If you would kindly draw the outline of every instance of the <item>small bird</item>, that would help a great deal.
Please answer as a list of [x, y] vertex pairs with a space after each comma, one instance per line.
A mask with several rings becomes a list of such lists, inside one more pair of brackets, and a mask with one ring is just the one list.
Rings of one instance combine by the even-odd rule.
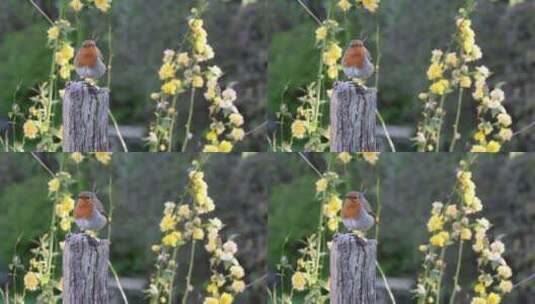
[[88, 230], [95, 231], [101, 230], [107, 223], [107, 218], [106, 218], [103, 206], [99, 199], [96, 196], [94, 192], [84, 191], [79, 194], [77, 202], [74, 211], [75, 222], [80, 229], [84, 231]]
[[[376, 221], [370, 205], [362, 192], [352, 191], [346, 194], [345, 200], [342, 209], [342, 217], [344, 226], [349, 230], [353, 231], [364, 232], [373, 227]], [[364, 238], [357, 235], [357, 241], [362, 244], [367, 243]]]
[[86, 40], [78, 51], [75, 58], [74, 62], [76, 71], [79, 76], [83, 78], [97, 79], [103, 76], [106, 71], [106, 67], [103, 62], [103, 57], [101, 52], [96, 45], [95, 41], [91, 40]]
[[344, 74], [349, 78], [357, 80], [362, 87], [367, 79], [372, 76], [374, 72], [374, 68], [369, 51], [365, 48], [363, 40], [352, 40], [349, 46], [346, 50], [343, 57], [342, 62]]

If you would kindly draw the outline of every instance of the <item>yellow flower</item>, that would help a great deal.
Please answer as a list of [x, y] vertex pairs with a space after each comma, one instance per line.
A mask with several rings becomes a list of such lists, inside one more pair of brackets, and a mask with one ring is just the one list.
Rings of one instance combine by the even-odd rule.
[[371, 12], [375, 12], [377, 9], [379, 5], [379, 0], [362, 0], [362, 4], [365, 8]]
[[184, 52], [177, 54], [177, 62], [180, 66], [185, 67], [189, 65], [190, 59], [188, 53]]
[[83, 161], [84, 157], [82, 153], [78, 152], [73, 152], [75, 153], [71, 153], [70, 158], [77, 164], [81, 163]]
[[67, 43], [63, 43], [62, 47], [61, 48], [55, 55], [55, 60], [58, 65], [62, 66], [68, 64], [69, 60], [74, 57], [74, 49]]
[[468, 76], [464, 75], [460, 77], [459, 82], [460, 86], [463, 88], [470, 88], [472, 84], [471, 78]]
[[240, 126], [243, 125], [244, 121], [243, 116], [241, 114], [237, 113], [232, 113], [229, 117], [230, 122], [234, 125], [236, 126]]
[[460, 236], [462, 240], [470, 240], [472, 236], [472, 232], [467, 228], [463, 228], [461, 231]]
[[443, 79], [436, 82], [431, 85], [430, 90], [433, 94], [440, 95], [444, 95], [446, 91], [449, 87], [449, 81], [445, 79]]
[[203, 149], [203, 152], [211, 153], [215, 152], [219, 152], [218, 149], [218, 147], [214, 145], [205, 145]]
[[371, 165], [375, 165], [379, 158], [379, 152], [361, 152], [360, 154], [363, 156], [364, 160], [371, 164]]
[[160, 79], [164, 80], [169, 78], [173, 78], [175, 75], [175, 67], [173, 63], [167, 62], [160, 67], [159, 74]]
[[338, 196], [336, 195], [331, 195], [331, 196], [324, 208], [324, 214], [328, 217], [334, 217], [341, 208], [342, 206], [342, 202]]
[[347, 0], [340, 0], [337, 4], [337, 5], [341, 10], [345, 12], [349, 10], [351, 7], [351, 3]]
[[296, 120], [292, 123], [291, 128], [292, 136], [296, 138], [300, 139], [304, 138], [306, 131], [306, 125], [304, 121], [300, 120]]
[[324, 178], [320, 178], [316, 183], [316, 192], [323, 192], [327, 189], [328, 185], [328, 181]]
[[100, 10], [105, 13], [109, 10], [110, 7], [109, 0], [93, 0], [95, 4], [96, 7]]
[[207, 297], [203, 302], [203, 304], [220, 304], [219, 300], [215, 298], [211, 297]]
[[196, 88], [202, 88], [204, 84], [204, 82], [203, 78], [199, 75], [194, 75], [192, 79], [192, 86]]
[[502, 128], [501, 130], [500, 128], [499, 134], [498, 134], [501, 139], [505, 141], [508, 141], [512, 139], [513, 135], [513, 133], [511, 129], [509, 128]]
[[39, 130], [34, 120], [28, 120], [24, 123], [23, 128], [24, 136], [28, 138], [33, 139], [37, 137], [37, 134]]
[[441, 64], [437, 63], [433, 63], [429, 68], [427, 72], [427, 75], [429, 80], [433, 80], [442, 78], [443, 74], [443, 68]]
[[59, 71], [60, 77], [64, 79], [68, 79], [69, 78], [71, 74], [72, 66], [70, 65], [62, 65]]
[[238, 265], [233, 265], [235, 266], [231, 266], [230, 271], [231, 275], [234, 277], [238, 279], [242, 278], [244, 275], [244, 271], [243, 267], [242, 267]]
[[323, 40], [327, 37], [328, 31], [326, 27], [324, 26], [320, 26], [320, 27], [316, 29], [315, 33], [316, 37], [316, 40], [319, 41]]
[[24, 284], [26, 289], [32, 291], [36, 291], [39, 284], [39, 280], [35, 272], [28, 272], [24, 277]]
[[434, 231], [441, 230], [444, 224], [443, 217], [438, 215], [433, 215], [429, 220], [427, 224], [428, 231], [432, 232]]
[[458, 58], [456, 53], [455, 52], [451, 52], [446, 55], [446, 59], [445, 60], [447, 64], [454, 67], [457, 66], [458, 62]]
[[245, 289], [245, 283], [243, 281], [239, 280], [240, 281], [234, 281], [231, 286], [232, 290], [233, 290], [237, 293], [242, 293]]
[[201, 228], [197, 228], [197, 227], [193, 229], [192, 235], [193, 239], [198, 240], [202, 240], [204, 237], [204, 232]]
[[160, 228], [162, 232], [164, 232], [169, 230], [173, 230], [176, 224], [176, 220], [175, 217], [169, 214], [166, 214], [162, 219], [160, 223]]
[[471, 304], [487, 304], [487, 301], [484, 299], [480, 297], [476, 297], [472, 299]]
[[503, 293], [510, 293], [513, 287], [512, 282], [508, 280], [506, 281], [501, 281], [499, 285], [500, 288]]
[[233, 128], [233, 129], [230, 134], [230, 136], [236, 141], [240, 141], [244, 139], [245, 133], [243, 129], [239, 128]]
[[49, 192], [55, 192], [59, 190], [60, 186], [60, 182], [58, 178], [54, 178], [48, 182], [48, 183]]
[[294, 289], [301, 291], [305, 289], [306, 281], [306, 279], [303, 273], [301, 272], [297, 272], [292, 276], [291, 281], [292, 279], [292, 285]]
[[505, 113], [500, 113], [497, 117], [498, 122], [502, 125], [506, 127], [510, 126], [512, 122], [512, 120], [509, 114]]
[[232, 303], [234, 299], [232, 295], [228, 293], [223, 293], [220, 298], [219, 303], [222, 304], [230, 304]]
[[95, 152], [95, 157], [97, 160], [98, 161], [104, 165], [106, 165], [110, 162], [112, 154], [113, 153], [107, 152]]
[[72, 0], [69, 4], [69, 5], [74, 11], [79, 12], [83, 7], [83, 3], [79, 0]]
[[47, 33], [48, 35], [48, 39], [50, 40], [54, 40], [58, 38], [60, 33], [60, 30], [58, 26], [52, 26], [52, 27], [48, 29]]
[[327, 225], [328, 229], [331, 231], [335, 231], [338, 227], [339, 223], [337, 217], [331, 217], [333, 218], [329, 218]]
[[337, 61], [342, 55], [342, 49], [335, 43], [331, 43], [328, 49], [323, 55], [323, 61], [326, 65], [330, 66], [335, 65]]
[[483, 152], [487, 152], [486, 147], [479, 145], [475, 145], [471, 148], [470, 152], [480, 153]]
[[173, 79], [162, 85], [161, 90], [166, 94], [171, 95], [175, 95], [182, 87], [182, 83], [181, 81], [177, 79]]
[[64, 231], [69, 231], [71, 229], [72, 221], [70, 217], [65, 217], [67, 218], [62, 218], [60, 222], [60, 228]]
[[481, 131], [479, 131], [474, 134], [474, 138], [477, 142], [481, 143], [485, 142], [486, 138], [486, 136], [484, 132], [480, 130]]
[[338, 73], [339, 71], [337, 66], [336, 65], [332, 65], [328, 67], [327, 75], [332, 79], [336, 79], [338, 77]]
[[172, 247], [176, 247], [177, 243], [182, 239], [182, 235], [180, 232], [176, 231], [174, 231], [164, 237], [162, 241], [165, 246]]
[[227, 153], [232, 151], [233, 145], [229, 141], [223, 140], [218, 146], [218, 151], [220, 152]]
[[485, 294], [486, 292], [486, 288], [484, 284], [480, 282], [474, 286], [474, 291], [479, 294]]
[[503, 278], [505, 278], [506, 279], [511, 277], [512, 276], [512, 272], [510, 267], [506, 265], [500, 265], [497, 270], [499, 275]]
[[501, 145], [496, 141], [493, 140], [489, 142], [486, 147], [486, 151], [492, 153], [496, 153], [500, 151], [501, 147]]
[[344, 164], [346, 164], [350, 162], [352, 158], [350, 154], [347, 152], [343, 152], [339, 154], [337, 158]]
[[445, 244], [449, 239], [449, 233], [444, 231], [443, 231], [441, 232], [440, 232], [431, 237], [430, 242], [433, 245], [439, 247], [443, 247]]
[[501, 298], [498, 294], [494, 293], [490, 293], [487, 298], [487, 304], [499, 304], [501, 302]]

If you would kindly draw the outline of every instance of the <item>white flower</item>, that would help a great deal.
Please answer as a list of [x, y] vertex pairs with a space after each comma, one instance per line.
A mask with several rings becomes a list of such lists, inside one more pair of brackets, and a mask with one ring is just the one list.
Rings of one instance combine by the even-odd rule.
[[231, 88], [226, 88], [222, 93], [223, 98], [225, 101], [229, 101], [232, 102], [236, 100], [237, 96], [235, 90], [234, 90]]
[[237, 248], [237, 244], [235, 242], [231, 241], [227, 241], [223, 246], [224, 251], [229, 253], [234, 254], [236, 253], [238, 249]]

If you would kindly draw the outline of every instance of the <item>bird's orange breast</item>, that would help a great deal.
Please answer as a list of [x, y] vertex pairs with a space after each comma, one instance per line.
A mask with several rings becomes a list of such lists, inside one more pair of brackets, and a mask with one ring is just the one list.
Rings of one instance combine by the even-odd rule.
[[92, 215], [93, 209], [93, 205], [89, 199], [79, 199], [76, 205], [74, 210], [74, 214], [75, 218], [79, 218], [86, 219], [91, 217]]
[[362, 47], [351, 47], [346, 50], [346, 51], [343, 58], [342, 63], [344, 67], [355, 67], [359, 68], [359, 69], [363, 67], [365, 58], [367, 56], [367, 52], [366, 48]]
[[95, 47], [82, 47], [78, 52], [75, 58], [75, 65], [78, 67], [88, 67], [92, 68], [95, 67], [97, 60], [99, 52], [97, 48]]
[[361, 209], [361, 203], [356, 199], [346, 199], [343, 206], [342, 211], [342, 218], [345, 219], [349, 218], [353, 219], [359, 217]]

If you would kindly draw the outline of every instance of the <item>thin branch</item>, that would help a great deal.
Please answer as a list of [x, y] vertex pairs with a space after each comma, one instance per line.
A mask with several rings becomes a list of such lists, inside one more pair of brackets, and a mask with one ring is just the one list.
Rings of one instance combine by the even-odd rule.
[[396, 149], [392, 140], [387, 129], [384, 119], [383, 120], [382, 116], [378, 110], [376, 108], [376, 112], [377, 116], [378, 117], [383, 129], [384, 129], [385, 135], [389, 144], [391, 151], [392, 152], [396, 152]]
[[392, 303], [395, 304], [396, 304], [396, 301], [394, 297], [390, 287], [388, 283], [385, 275], [379, 263], [376, 260], [376, 266], [379, 271], [382, 278], [385, 284], [385, 289], [387, 290], [387, 294], [388, 293]]
[[29, 1], [40, 13], [53, 27], [54, 23], [46, 14], [33, 0], [29, 0]]
[[297, 0], [299, 3], [312, 18], [321, 26], [322, 24], [321, 20], [301, 1], [303, 0]]
[[116, 281], [117, 285], [122, 297], [125, 304], [128, 304], [128, 302], [127, 298], [123, 289], [116, 271], [111, 263], [111, 262], [108, 261], [109, 267]]
[[519, 131], [518, 131], [513, 134], [513, 137], [517, 136], [525, 132], [534, 127], [535, 127], [535, 121], [531, 123]]
[[44, 163], [36, 154], [35, 152], [30, 152], [31, 154], [38, 162], [51, 176], [53, 178], [55, 177], [55, 173], [50, 169]]
[[518, 287], [523, 284], [535, 279], [535, 273], [533, 274], [532, 274], [526, 278], [520, 281], [513, 286], [513, 289]]
[[108, 109], [108, 112], [109, 116], [111, 119], [120, 141], [124, 152], [128, 152], [128, 149], [125, 142], [123, 137], [119, 129], [119, 127], [115, 118], [110, 109]]
[[259, 130], [263, 128], [267, 125], [267, 123], [269, 122], [265, 121], [264, 122], [253, 129], [245, 134], [245, 136], [247, 136], [255, 133]]
[[267, 274], [264, 274], [264, 275], [250, 283], [246, 285], [246, 289], [251, 287], [267, 279]]
[[298, 154], [299, 154], [301, 158], [303, 158], [308, 165], [309, 165], [321, 178], [322, 174], [306, 157], [302, 152], [298, 152]]

